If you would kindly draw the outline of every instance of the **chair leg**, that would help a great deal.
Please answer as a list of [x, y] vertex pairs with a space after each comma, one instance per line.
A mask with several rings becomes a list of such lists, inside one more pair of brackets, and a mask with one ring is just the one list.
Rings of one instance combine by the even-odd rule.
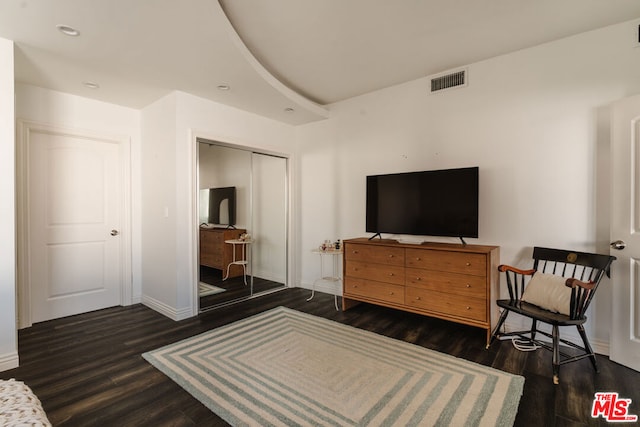
[[532, 319], [532, 322], [530, 336], [532, 341], [536, 339], [535, 338], [537, 330], [537, 321], [536, 319]]
[[496, 327], [494, 329], [489, 342], [486, 346], [486, 349], [490, 349], [489, 348], [497, 336], [499, 335], [499, 331], [506, 319], [509, 313], [509, 311], [507, 310], [503, 310], [500, 317]]
[[589, 342], [583, 325], [576, 325], [576, 326], [581, 337], [584, 345], [585, 350], [588, 355], [596, 373], [600, 373], [597, 365], [596, 357], [591, 347]]
[[557, 325], [553, 325], [552, 331], [553, 349], [552, 363], [553, 367], [553, 384], [559, 384], [560, 355], [559, 344], [559, 328]]

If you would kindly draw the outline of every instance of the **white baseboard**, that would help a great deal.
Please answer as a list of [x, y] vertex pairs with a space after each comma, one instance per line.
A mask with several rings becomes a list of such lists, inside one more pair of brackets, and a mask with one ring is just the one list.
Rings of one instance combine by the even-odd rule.
[[150, 297], [146, 296], [142, 296], [142, 304], [175, 321], [178, 321], [193, 317], [191, 308], [189, 307], [178, 310], [162, 302]]
[[610, 346], [608, 341], [604, 341], [590, 338], [589, 337], [590, 343], [595, 353], [607, 356], [611, 355], [610, 354]]
[[17, 352], [12, 352], [4, 355], [0, 355], [0, 372], [12, 369], [19, 367], [19, 357]]

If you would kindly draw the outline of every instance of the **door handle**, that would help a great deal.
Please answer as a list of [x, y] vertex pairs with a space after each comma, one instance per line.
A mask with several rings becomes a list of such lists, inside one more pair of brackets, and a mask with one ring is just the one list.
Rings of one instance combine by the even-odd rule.
[[627, 244], [623, 241], [621, 240], [617, 240], [613, 242], [610, 245], [611, 248], [617, 250], [621, 250], [625, 249], [626, 245]]
[[115, 236], [119, 235], [119, 231], [114, 229], [112, 230], [111, 230], [110, 234], [111, 236]]

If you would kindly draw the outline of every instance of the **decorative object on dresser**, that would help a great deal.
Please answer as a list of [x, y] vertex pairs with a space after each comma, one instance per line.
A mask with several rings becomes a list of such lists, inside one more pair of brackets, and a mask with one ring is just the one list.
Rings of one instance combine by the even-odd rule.
[[360, 302], [371, 303], [435, 317], [485, 329], [488, 345], [492, 326], [497, 318], [497, 310], [493, 305], [492, 296], [498, 289], [499, 246], [492, 246], [437, 243], [405, 244], [392, 240], [370, 240], [366, 238], [344, 240], [343, 311]]
[[[234, 261], [234, 250], [239, 250], [236, 255], [236, 259], [240, 259], [241, 255], [241, 248], [236, 248], [232, 245], [224, 243], [227, 240], [239, 239], [242, 234], [246, 233], [246, 230], [242, 229], [212, 228], [208, 228], [200, 227], [200, 234], [199, 253], [200, 265], [211, 267], [226, 272], [227, 267]], [[231, 265], [229, 272], [228, 277], [235, 277], [242, 276], [244, 271], [242, 265]]]

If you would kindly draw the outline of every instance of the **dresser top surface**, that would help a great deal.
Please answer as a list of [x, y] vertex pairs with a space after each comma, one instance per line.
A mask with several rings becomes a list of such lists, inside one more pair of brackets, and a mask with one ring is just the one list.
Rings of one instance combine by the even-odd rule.
[[344, 244], [361, 244], [388, 247], [399, 247], [413, 249], [425, 249], [444, 250], [461, 252], [484, 253], [489, 253], [500, 248], [498, 246], [465, 244], [447, 243], [438, 242], [408, 243], [402, 243], [392, 239], [371, 239], [364, 237], [344, 240]]
[[212, 227], [202, 227], [201, 225], [200, 229], [201, 231], [212, 232], [223, 232], [227, 231], [232, 232], [244, 232], [247, 230], [241, 229], [232, 228]]

